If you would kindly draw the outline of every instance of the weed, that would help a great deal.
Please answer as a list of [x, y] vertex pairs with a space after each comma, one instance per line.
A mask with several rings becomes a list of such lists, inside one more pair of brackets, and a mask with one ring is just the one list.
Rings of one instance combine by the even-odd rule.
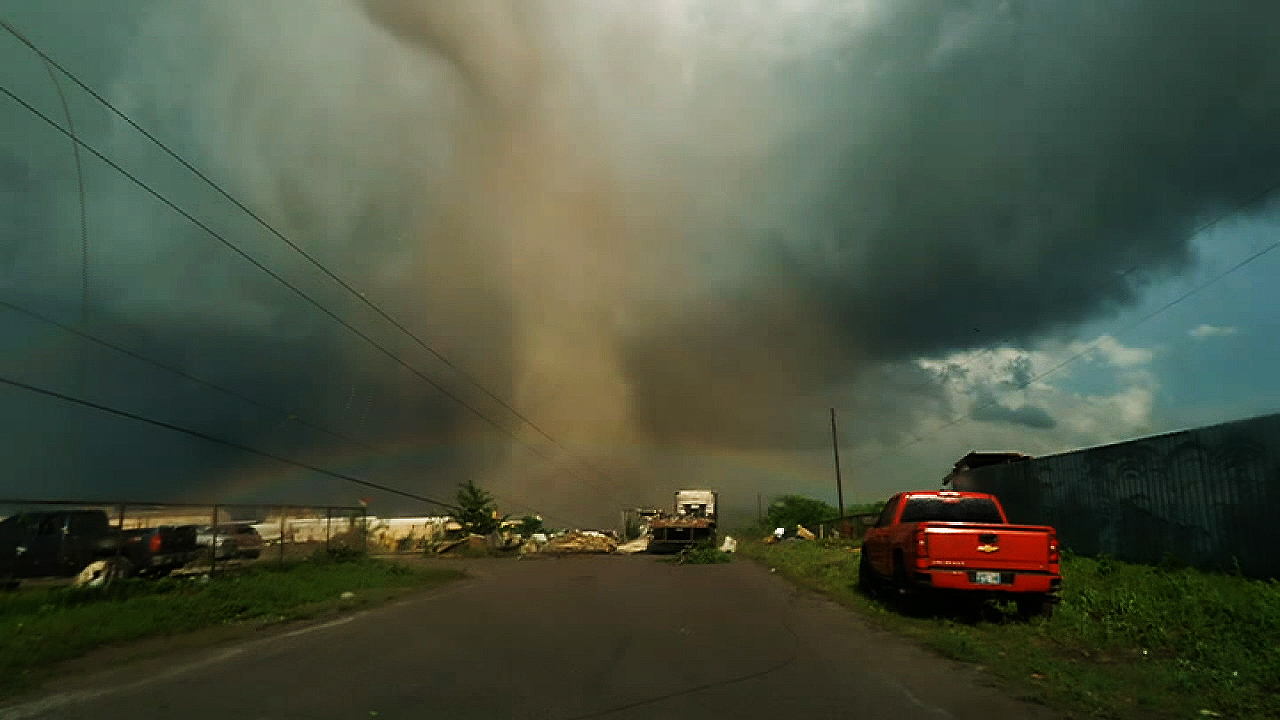
[[340, 545], [327, 548], [317, 548], [310, 557], [311, 562], [320, 564], [331, 563], [340, 563], [363, 562], [369, 558], [368, 550]]
[[739, 543], [739, 553], [768, 564], [789, 580], [822, 592], [863, 612], [876, 623], [917, 640], [950, 657], [984, 666], [990, 673], [1046, 702], [1104, 717], [1129, 718], [1197, 715], [1202, 708], [1232, 718], [1280, 718], [1280, 603], [1280, 581], [1262, 581], [1202, 572], [1168, 561], [1156, 567], [1124, 563], [1105, 556], [1093, 559], [1064, 554], [1062, 561], [1063, 589], [1054, 616], [1019, 623], [1007, 607], [991, 606], [973, 616], [957, 608], [933, 606], [926, 612], [910, 612], [865, 596], [856, 587], [858, 554], [849, 548], [825, 547], [818, 543], [782, 543], [770, 546], [754, 540]]
[[100, 588], [20, 589], [0, 596], [0, 672], [0, 698], [27, 689], [52, 666], [108, 644], [181, 633], [244, 620], [299, 619], [337, 608], [342, 591], [375, 592], [437, 584], [460, 576], [454, 571], [441, 568], [427, 569], [368, 559], [341, 552], [306, 561], [255, 565], [215, 578], [166, 578], [157, 580], [125, 579]]
[[702, 543], [697, 545], [685, 548], [678, 553], [668, 558], [664, 558], [663, 562], [682, 565], [689, 564], [718, 564], [732, 562], [731, 554], [720, 550], [711, 544]]

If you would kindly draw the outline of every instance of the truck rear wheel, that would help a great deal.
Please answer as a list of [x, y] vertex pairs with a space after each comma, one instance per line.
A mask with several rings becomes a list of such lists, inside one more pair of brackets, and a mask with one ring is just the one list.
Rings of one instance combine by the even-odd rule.
[[858, 583], [860, 588], [866, 593], [872, 595], [878, 594], [882, 585], [881, 581], [870, 564], [864, 549], [860, 554], [860, 558], [858, 570]]
[[900, 595], [907, 595], [912, 589], [908, 576], [904, 559], [901, 551], [895, 551], [894, 558], [894, 585]]

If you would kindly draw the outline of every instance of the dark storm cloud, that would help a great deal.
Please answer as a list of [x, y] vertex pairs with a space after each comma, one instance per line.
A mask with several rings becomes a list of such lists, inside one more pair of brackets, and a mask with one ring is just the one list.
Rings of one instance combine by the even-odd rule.
[[[703, 427], [718, 427], [742, 406], [771, 408], [749, 435], [753, 439], [785, 425], [790, 399], [819, 389], [865, 363], [940, 354], [992, 341], [1025, 343], [1132, 304], [1140, 291], [1130, 267], [1150, 277], [1183, 271], [1193, 262], [1188, 236], [1200, 222], [1280, 181], [1280, 92], [1280, 69], [1271, 30], [1280, 20], [1280, 6], [1265, 2], [1159, 2], [1129, 3], [894, 3], [881, 23], [853, 38], [840, 52], [843, 70], [819, 81], [828, 89], [826, 123], [817, 131], [773, 147], [775, 191], [784, 194], [802, 157], [822, 169], [827, 182], [769, 231], [784, 240], [773, 243], [752, 287], [774, 289], [745, 294], [726, 311], [712, 310], [678, 331], [640, 341], [632, 367], [652, 433], [672, 435], [681, 398], [696, 394], [704, 377], [734, 389], [733, 400], [721, 396], [724, 418], [706, 418]], [[1043, 416], [1021, 418], [1043, 425]]]
[[[687, 444], [791, 450], [827, 443], [826, 407], [839, 406], [851, 438], [887, 443], [949, 408], [941, 381], [910, 360], [998, 342], [1026, 344], [1123, 308], [1138, 299], [1145, 281], [1184, 271], [1194, 262], [1187, 235], [1200, 221], [1280, 180], [1280, 69], [1272, 36], [1280, 8], [1271, 2], [986, 2], [758, 3], [496, 2], [490, 3], [324, 2], [312, 7], [281, 1], [122, 6], [119, 37], [105, 85], [114, 100], [482, 381], [557, 435], [587, 447]], [[368, 434], [459, 434], [465, 414], [164, 209], [89, 163], [94, 312], [137, 326], [121, 336], [222, 380], [358, 430], [339, 409], [353, 382], [377, 399]], [[173, 165], [118, 123], [84, 109], [87, 130], [176, 199], [377, 337], [457, 388], [458, 380]], [[1, 220], [36, 226], [31, 242], [0, 257], [21, 267], [29, 289], [78, 289], [77, 225], [65, 143], [25, 126], [4, 138], [19, 159], [0, 172], [47, 198]], [[272, 418], [247, 419], [223, 408], [203, 420], [237, 437], [277, 442]], [[117, 400], [142, 399], [162, 413], [200, 404], [193, 395], [121, 387]], [[1044, 411], [993, 406], [982, 418], [1051, 428]], [[60, 37], [51, 17], [36, 13], [28, 29], [35, 40]]]
[[[323, 455], [330, 470], [352, 473], [378, 467], [373, 479], [403, 479], [397, 451], [405, 442], [436, 446], [461, 424], [454, 408], [440, 404], [437, 394], [372, 363], [363, 367], [351, 361], [360, 356], [344, 338], [320, 331], [297, 337], [284, 333], [256, 334], [239, 327], [204, 322], [194, 325], [163, 318], [128, 318], [99, 313], [84, 327], [75, 321], [77, 310], [49, 297], [5, 297], [23, 308], [43, 308], [38, 313], [155, 362], [144, 362], [25, 314], [0, 307], [0, 332], [10, 340], [0, 371], [40, 387], [303, 462]], [[20, 423], [10, 426], [16, 437], [30, 437], [40, 453], [13, 453], [15, 476], [47, 478], [53, 494], [87, 497], [179, 498], [229, 500], [218, 491], [237, 475], [237, 468], [261, 467], [278, 476], [295, 475], [330, 493], [324, 500], [348, 502], [358, 489], [229, 447], [98, 410], [17, 389], [5, 388], [6, 399]], [[447, 474], [459, 458], [437, 454], [435, 469], [413, 468], [419, 487], [451, 487], [455, 479]], [[203, 382], [160, 368], [156, 364], [176, 369]]]

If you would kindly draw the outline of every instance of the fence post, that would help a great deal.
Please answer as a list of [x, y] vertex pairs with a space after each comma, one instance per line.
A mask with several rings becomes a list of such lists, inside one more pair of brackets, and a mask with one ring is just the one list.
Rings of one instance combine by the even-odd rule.
[[118, 515], [116, 539], [116, 543], [117, 547], [116, 551], [117, 561], [122, 556], [124, 543], [124, 522], [126, 509], [126, 505], [122, 503], [118, 509]]
[[211, 536], [210, 550], [211, 554], [210, 559], [210, 574], [211, 578], [215, 574], [216, 570], [218, 539], [218, 522], [219, 518], [218, 511], [218, 505], [214, 504], [212, 512]]
[[286, 507], [281, 506], [280, 511], [280, 525], [279, 548], [279, 560], [280, 564], [284, 564], [285, 554], [285, 538], [286, 516]]
[[368, 552], [368, 537], [369, 533], [367, 520], [368, 516], [367, 507], [362, 507], [361, 533], [362, 541], [362, 552]]
[[330, 507], [326, 507], [326, 528], [325, 545], [326, 553], [330, 551], [332, 508]]

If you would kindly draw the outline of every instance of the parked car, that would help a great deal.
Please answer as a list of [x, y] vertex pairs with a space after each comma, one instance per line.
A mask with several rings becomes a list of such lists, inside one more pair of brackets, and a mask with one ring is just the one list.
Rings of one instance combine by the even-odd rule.
[[[245, 558], [259, 558], [265, 544], [263, 538], [251, 524], [234, 524], [217, 527], [218, 559]], [[201, 548], [208, 548], [212, 543], [215, 535], [213, 526], [204, 526], [198, 530], [198, 543]]]
[[0, 578], [12, 581], [31, 578], [74, 576], [94, 561], [112, 558], [120, 559], [127, 575], [161, 576], [191, 561], [196, 549], [195, 532], [171, 526], [120, 531], [113, 525], [105, 512], [98, 510], [65, 510], [21, 513], [0, 521]]
[[116, 555], [116, 533], [105, 513], [98, 511], [65, 511], [61, 512], [32, 512], [20, 513], [0, 521], [0, 579], [14, 581], [27, 578], [74, 575], [93, 561]]
[[868, 529], [863, 542], [859, 572], [860, 586], [875, 592], [887, 588], [903, 593], [922, 594], [963, 593], [965, 597], [1013, 599], [1024, 615], [1041, 614], [1051, 609], [1061, 583], [1058, 539], [1053, 527], [1010, 524], [996, 496], [971, 492], [931, 491], [899, 493], [890, 500], [874, 527]]
[[164, 576], [190, 563], [198, 553], [197, 534], [195, 526], [166, 526], [124, 531], [124, 554], [130, 561], [133, 573], [145, 576]]

